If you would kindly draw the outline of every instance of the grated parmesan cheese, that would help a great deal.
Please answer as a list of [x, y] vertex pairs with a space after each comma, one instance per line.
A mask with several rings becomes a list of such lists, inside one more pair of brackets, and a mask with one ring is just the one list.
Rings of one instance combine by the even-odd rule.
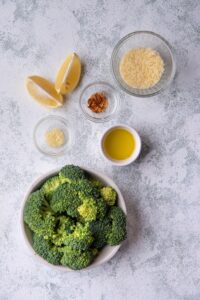
[[123, 57], [120, 63], [120, 73], [123, 80], [131, 87], [140, 89], [144, 89], [149, 88], [155, 85], [160, 79], [163, 73], [164, 69], [164, 64], [163, 60], [159, 54], [159, 53], [154, 50], [150, 48], [135, 48], [126, 53]]
[[50, 130], [45, 133], [45, 137], [47, 144], [51, 147], [56, 148], [62, 146], [65, 142], [65, 137], [64, 133], [61, 129], [57, 128], [54, 128]]

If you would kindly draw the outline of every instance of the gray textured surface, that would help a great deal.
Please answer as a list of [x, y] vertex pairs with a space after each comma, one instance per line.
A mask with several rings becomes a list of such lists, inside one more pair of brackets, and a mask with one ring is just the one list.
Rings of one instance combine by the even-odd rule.
[[[198, 0], [182, 1], [175, 0], [167, 1], [149, 0], [75, 1], [6, 1], [2, 0], [0, 6], [0, 95], [1, 99], [0, 112], [0, 165], [0, 300], [42, 300], [85, 299], [106, 300], [114, 299], [159, 300], [200, 300], [200, 229], [199, 225], [200, 207], [200, 187], [199, 182], [200, 168], [200, 74], [199, 70], [200, 62], [200, 28], [199, 24], [200, 4]], [[103, 266], [93, 270], [76, 273], [61, 273], [53, 271], [37, 262], [24, 245], [19, 226], [20, 209], [25, 191], [35, 178], [46, 171], [69, 162], [87, 165], [105, 173], [113, 178], [124, 193], [129, 213], [128, 219], [129, 237], [115, 258]], [[116, 119], [104, 125], [91, 123], [83, 118], [78, 107], [78, 98], [84, 85], [96, 79], [101, 79], [113, 82], [109, 69], [110, 57], [114, 44], [128, 32], [145, 29], [154, 31], [164, 36], [175, 48], [178, 70], [176, 78], [170, 88], [160, 95], [149, 99], [137, 99], [121, 93], [122, 107], [120, 113]], [[27, 75], [38, 74], [54, 80], [54, 75], [65, 56], [73, 50], [79, 53], [85, 65], [84, 74], [81, 84], [69, 99], [63, 108], [55, 111], [49, 111], [41, 107], [28, 96], [24, 87], [24, 80]], [[103, 130], [110, 125], [119, 122], [125, 122], [138, 130], [143, 140], [143, 155], [134, 165], [123, 168], [110, 167], [100, 156], [97, 144]], [[69, 153], [62, 158], [52, 159], [39, 154], [33, 145], [32, 132], [35, 124], [42, 117], [50, 113], [65, 116], [73, 127], [75, 142]]]

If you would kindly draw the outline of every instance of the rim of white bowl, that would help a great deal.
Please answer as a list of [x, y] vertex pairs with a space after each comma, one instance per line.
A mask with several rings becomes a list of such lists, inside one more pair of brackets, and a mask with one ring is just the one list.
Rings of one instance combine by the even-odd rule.
[[[107, 262], [108, 261], [117, 253], [123, 242], [120, 244], [116, 246], [109, 246], [111, 250], [110, 251], [108, 255], [100, 261], [95, 263], [95, 259], [92, 263], [92, 264], [85, 268], [80, 270], [75, 270], [71, 269], [68, 267], [60, 265], [55, 265], [51, 264], [48, 262], [35, 252], [27, 237], [25, 226], [27, 226], [24, 222], [24, 212], [25, 204], [31, 192], [33, 192], [39, 185], [43, 183], [45, 179], [47, 179], [51, 176], [58, 174], [61, 168], [59, 167], [37, 177], [30, 186], [25, 194], [22, 204], [21, 209], [20, 219], [21, 231], [23, 238], [24, 241], [27, 247], [36, 259], [41, 262], [47, 266], [52, 268], [56, 270], [71, 272], [84, 271], [97, 267]], [[109, 177], [100, 172], [96, 171], [92, 171], [94, 170], [89, 168], [82, 166], [79, 167], [81, 168], [92, 175], [99, 177], [104, 181], [109, 183], [109, 185], [113, 187], [116, 191], [118, 195], [119, 206], [123, 211], [127, 216], [127, 211], [125, 201], [120, 190], [113, 180]]]
[[[137, 159], [141, 152], [142, 142], [140, 136], [136, 130], [130, 126], [125, 124], [117, 124], [113, 126], [112, 126], [105, 130], [101, 138], [100, 143], [101, 152], [103, 156], [107, 161], [113, 165], [118, 166], [125, 166], [130, 164], [137, 160]], [[104, 145], [103, 145], [106, 135], [115, 128], [122, 128], [126, 129], [132, 134], [136, 141], [136, 148], [132, 155], [127, 159], [125, 160], [114, 160], [107, 156], [104, 150]]]

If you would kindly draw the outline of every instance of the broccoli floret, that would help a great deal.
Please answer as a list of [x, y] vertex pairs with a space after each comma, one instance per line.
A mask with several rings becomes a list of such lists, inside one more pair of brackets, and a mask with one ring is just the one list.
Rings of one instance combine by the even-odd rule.
[[75, 221], [69, 217], [67, 216], [68, 217], [64, 216], [60, 216], [59, 218], [58, 216], [58, 222], [59, 222], [58, 226], [58, 230], [62, 230], [66, 232], [68, 234], [72, 233], [74, 231]]
[[64, 241], [68, 234], [72, 233], [74, 230], [75, 226], [75, 222], [69, 217], [63, 216], [59, 216], [57, 220], [57, 229], [55, 233], [52, 238], [52, 242], [57, 246], [61, 246], [64, 242]]
[[96, 198], [100, 197], [100, 192], [98, 188], [92, 184], [92, 182], [87, 179], [83, 179], [78, 181], [74, 184], [71, 185], [73, 189], [79, 193], [79, 195], [81, 195], [83, 194], [88, 197], [92, 197], [96, 199]]
[[62, 182], [70, 182], [68, 183], [77, 182], [79, 180], [85, 179], [86, 177], [85, 171], [80, 168], [80, 167], [72, 165], [65, 165], [67, 166], [63, 167], [59, 173], [59, 176]]
[[53, 211], [57, 213], [61, 213], [66, 212], [69, 216], [74, 217], [78, 217], [79, 215], [77, 209], [82, 203], [81, 199], [79, 197], [77, 192], [73, 190], [73, 189], [70, 184], [66, 183], [58, 187], [54, 193], [53, 192], [52, 198], [50, 201], [50, 205]]
[[65, 247], [64, 247], [60, 250], [63, 252], [63, 256], [61, 260], [61, 264], [70, 268], [74, 270], [79, 270], [85, 268], [89, 265], [90, 265], [94, 258], [94, 257], [96, 254], [94, 251], [90, 250], [83, 251], [79, 250], [72, 249], [71, 247], [67, 246]]
[[97, 219], [103, 219], [105, 216], [107, 212], [108, 208], [107, 204], [105, 202], [102, 198], [100, 198], [96, 200], [97, 210]]
[[126, 217], [124, 213], [121, 209], [121, 208], [113, 206], [110, 210], [108, 216], [108, 220], [110, 221], [111, 225], [111, 230], [108, 232], [107, 237], [107, 243], [110, 245], [117, 245], [121, 243], [126, 237], [127, 233], [126, 232]]
[[82, 201], [82, 204], [78, 207], [78, 211], [80, 215], [82, 220], [86, 222], [88, 222], [92, 221], [96, 219], [97, 211], [97, 206], [96, 202], [92, 197], [90, 198], [86, 197], [85, 195], [80, 193], [79, 196]]
[[99, 249], [103, 248], [107, 243], [107, 237], [109, 233], [111, 230], [111, 225], [108, 219], [106, 217], [105, 219], [94, 221], [90, 223], [90, 228], [94, 237], [94, 239], [93, 246]]
[[43, 185], [41, 189], [44, 193], [44, 194], [48, 200], [49, 199], [50, 199], [53, 193], [58, 187], [61, 183], [61, 181], [59, 177], [60, 176], [55, 176], [51, 178], [46, 181]]
[[78, 211], [80, 215], [80, 216], [79, 220], [82, 222], [89, 222], [93, 221], [97, 219], [103, 219], [105, 216], [107, 212], [108, 207], [104, 200], [101, 198], [95, 200], [93, 197], [87, 197], [82, 193], [80, 191], [79, 196], [82, 201], [82, 205], [78, 207]]
[[92, 178], [90, 180], [92, 184], [96, 187], [100, 189], [104, 187], [104, 184], [100, 181], [96, 179]]
[[56, 222], [56, 219], [51, 210], [48, 203], [47, 202], [42, 191], [38, 190], [38, 191], [31, 193], [29, 197], [26, 202], [24, 212], [24, 220], [26, 224], [28, 224], [31, 230], [39, 235], [44, 237], [46, 239], [50, 238], [53, 235]]
[[85, 224], [77, 223], [73, 233], [67, 235], [64, 240], [63, 243], [67, 246], [69, 246], [74, 249], [81, 250], [85, 250], [89, 248], [92, 243], [94, 239], [93, 237], [88, 223]]
[[101, 195], [106, 203], [110, 206], [111, 206], [115, 205], [117, 198], [117, 193], [112, 187], [108, 186], [107, 187], [103, 187], [101, 190]]
[[92, 252], [93, 257], [97, 256], [99, 252], [100, 251], [96, 248], [90, 248], [90, 249]]
[[36, 234], [34, 234], [33, 237], [33, 248], [37, 254], [44, 258], [44, 259], [50, 263], [55, 265], [59, 265], [61, 260], [62, 254], [63, 253], [59, 252], [58, 248], [53, 245], [49, 240], [46, 240], [42, 237]]

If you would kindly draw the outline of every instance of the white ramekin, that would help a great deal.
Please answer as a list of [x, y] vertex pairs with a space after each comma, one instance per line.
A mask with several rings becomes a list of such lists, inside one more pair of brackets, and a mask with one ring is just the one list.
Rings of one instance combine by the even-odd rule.
[[[135, 161], [138, 157], [141, 151], [142, 144], [141, 139], [139, 135], [136, 130], [129, 126], [124, 124], [117, 124], [107, 129], [103, 134], [101, 138], [100, 145], [101, 151], [104, 158], [110, 163], [117, 166], [125, 166], [130, 164]], [[123, 128], [127, 130], [132, 134], [134, 138], [136, 143], [136, 147], [134, 151], [131, 156], [127, 159], [123, 160], [115, 160], [110, 158], [106, 153], [104, 149], [104, 140], [107, 134], [115, 128]]]

